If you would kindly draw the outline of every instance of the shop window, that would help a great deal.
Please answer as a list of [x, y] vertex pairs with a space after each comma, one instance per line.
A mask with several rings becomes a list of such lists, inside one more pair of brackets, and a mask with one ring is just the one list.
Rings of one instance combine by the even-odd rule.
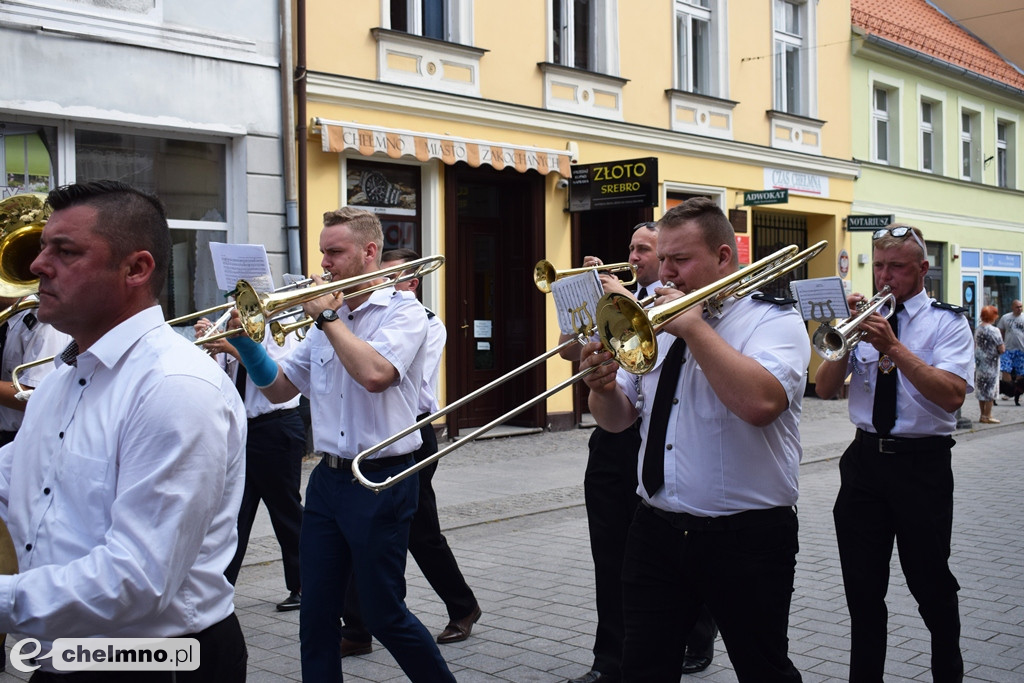
[[421, 239], [422, 223], [420, 193], [420, 168], [416, 166], [381, 163], [349, 159], [347, 163], [346, 188], [347, 205], [377, 213], [384, 231], [384, 249], [408, 248], [421, 253]]
[[55, 170], [56, 166], [57, 132], [55, 127], [0, 121], [0, 174], [2, 174], [2, 186], [0, 186], [0, 199], [16, 194], [30, 192], [45, 193], [57, 185]]

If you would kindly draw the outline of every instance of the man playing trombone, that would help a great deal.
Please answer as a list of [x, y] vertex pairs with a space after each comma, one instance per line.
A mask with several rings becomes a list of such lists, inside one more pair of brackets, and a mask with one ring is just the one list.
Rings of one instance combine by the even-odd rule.
[[[354, 575], [366, 625], [395, 658], [411, 681], [436, 682], [455, 681], [431, 636], [405, 604], [405, 570], [410, 523], [417, 506], [417, 481], [411, 478], [377, 495], [353, 480], [352, 458], [368, 445], [378, 443], [416, 421], [424, 366], [427, 317], [414, 294], [384, 287], [368, 293], [330, 291], [304, 301], [305, 314], [316, 321], [315, 326], [294, 352], [275, 364], [260, 345], [247, 338], [233, 339], [251, 378], [272, 402], [284, 402], [301, 392], [310, 399], [314, 447], [322, 458], [309, 479], [300, 543], [302, 598], [300, 610], [300, 647], [304, 680], [328, 683], [341, 680], [340, 624], [347, 582]], [[320, 240], [323, 268], [338, 282], [379, 271], [383, 236], [380, 220], [368, 212], [347, 207], [326, 213]], [[364, 470], [390, 475], [405, 469], [422, 443], [418, 430], [382, 450], [362, 465]]]
[[[888, 320], [875, 312], [858, 325], [865, 341], [837, 362], [822, 363], [816, 374], [816, 393], [822, 398], [834, 398], [850, 375], [849, 412], [858, 432], [840, 460], [841, 485], [833, 511], [851, 626], [850, 682], [883, 680], [888, 616], [885, 600], [894, 538], [898, 544], [901, 566], [932, 640], [932, 670], [935, 681], [961, 681], [964, 673], [959, 641], [958, 583], [949, 568], [953, 509], [952, 432], [956, 426], [956, 412], [974, 386], [974, 343], [970, 328], [960, 309], [930, 300], [923, 285], [929, 266], [923, 237], [916, 227], [894, 225], [873, 233], [873, 281], [879, 291], [888, 285], [897, 307]], [[853, 293], [848, 299], [851, 309], [865, 297]]]
[[[650, 373], [637, 376], [618, 370], [599, 342], [585, 346], [580, 369], [599, 368], [588, 375], [590, 410], [601, 427], [616, 433], [642, 418], [639, 473], [641, 502], [629, 531], [623, 569], [625, 637], [622, 668], [623, 681], [678, 681], [683, 661], [682, 643], [706, 604], [719, 627], [739, 681], [800, 681], [800, 675], [788, 657], [787, 627], [797, 548], [797, 475], [801, 453], [798, 430], [809, 350], [802, 318], [794, 309], [750, 298], [725, 300], [719, 311], [694, 306], [665, 324], [657, 346], [669, 349]], [[658, 223], [659, 280], [677, 286], [658, 290], [659, 304], [714, 283], [739, 271], [733, 226], [712, 200], [695, 197], [668, 211]]]

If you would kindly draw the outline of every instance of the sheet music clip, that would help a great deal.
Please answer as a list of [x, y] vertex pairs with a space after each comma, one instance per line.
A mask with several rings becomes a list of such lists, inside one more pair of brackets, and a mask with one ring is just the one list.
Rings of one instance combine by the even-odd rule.
[[846, 294], [842, 279], [837, 276], [792, 281], [790, 287], [793, 297], [797, 300], [799, 309], [805, 321], [815, 321], [821, 323], [830, 322], [836, 319], [847, 319], [850, 314], [846, 298]]

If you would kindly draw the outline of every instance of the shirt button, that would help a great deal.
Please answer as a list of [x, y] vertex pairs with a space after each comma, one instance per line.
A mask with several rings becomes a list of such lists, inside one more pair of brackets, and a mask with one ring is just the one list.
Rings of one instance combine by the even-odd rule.
[[59, 436], [60, 439], [63, 439], [64, 435], [64, 432], [60, 432], [58, 436]]
[[674, 406], [675, 405], [679, 403], [679, 399], [674, 397], [672, 402]]
[[354, 316], [353, 314], [349, 314], [348, 319], [350, 320], [354, 320]]
[[342, 430], [340, 433], [340, 436], [344, 437], [345, 435], [345, 434]]
[[43, 489], [43, 493], [46, 495], [49, 495], [51, 490], [49, 489], [51, 488], [47, 487]]
[[84, 378], [80, 378], [79, 381], [79, 385], [81, 386], [85, 386], [87, 382], [86, 381]]
[[34, 546], [30, 543], [27, 543], [25, 547], [27, 551], [31, 551], [33, 547]]
[[672, 450], [673, 446], [670, 444], [669, 444], [666, 446], [666, 450]]

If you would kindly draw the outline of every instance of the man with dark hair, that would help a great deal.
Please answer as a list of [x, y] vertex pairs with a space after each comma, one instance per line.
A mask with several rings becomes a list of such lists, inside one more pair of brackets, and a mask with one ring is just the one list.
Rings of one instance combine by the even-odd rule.
[[[706, 605], [719, 627], [739, 681], [800, 681], [800, 675], [788, 657], [787, 628], [797, 549], [797, 478], [801, 452], [798, 429], [809, 349], [803, 320], [795, 310], [751, 297], [723, 301], [721, 306], [694, 306], [666, 323], [658, 337], [659, 361], [651, 372], [637, 377], [617, 368], [599, 341], [584, 346], [580, 368], [595, 368], [587, 377], [592, 415], [605, 430], [619, 433], [641, 418], [640, 476], [641, 501], [629, 531], [623, 568], [625, 635], [622, 668], [624, 681], [677, 681], [681, 674], [684, 655], [680, 645]], [[660, 304], [714, 283], [739, 270], [732, 226], [714, 201], [695, 197], [668, 211], [659, 222], [657, 253], [661, 262], [659, 280], [676, 286], [656, 289]]]
[[[850, 418], [857, 428], [856, 436], [840, 460], [841, 485], [834, 507], [836, 533], [851, 624], [850, 681], [881, 681], [884, 676], [888, 614], [885, 602], [894, 540], [898, 543], [900, 563], [923, 620], [931, 634], [933, 678], [938, 682], [963, 680], [964, 670], [960, 646], [959, 585], [949, 568], [953, 514], [952, 433], [956, 426], [958, 410], [974, 385], [974, 339], [962, 309], [930, 299], [923, 285], [929, 268], [924, 238], [917, 227], [895, 224], [873, 233], [874, 285], [878, 289], [889, 286], [897, 307], [888, 320], [876, 312], [859, 325], [864, 339], [842, 361], [822, 364], [817, 371], [815, 389], [820, 398], [834, 397], [852, 372], [848, 401]], [[851, 310], [866, 297], [856, 293], [847, 297]]]
[[[436, 496], [431, 482], [438, 465], [434, 463], [417, 473], [419, 485], [418, 505], [410, 526], [409, 550], [428, 582], [445, 604], [450, 622], [437, 638], [437, 643], [446, 644], [464, 641], [470, 636], [474, 625], [480, 618], [481, 612], [473, 591], [468, 585], [440, 528]], [[440, 318], [428, 309], [424, 309], [428, 322], [425, 368], [420, 394], [418, 421], [438, 410], [437, 395], [440, 367], [446, 336], [446, 329]], [[372, 649], [370, 634], [363, 623], [354, 582], [350, 582], [346, 602], [342, 644], [342, 657], [369, 653]], [[427, 424], [419, 430], [424, 443], [413, 455], [417, 464], [438, 451], [438, 445], [433, 425]], [[384, 251], [381, 267], [388, 268], [419, 259], [421, 255], [410, 249], [405, 248]], [[395, 285], [395, 290], [415, 292], [420, 284], [419, 278], [411, 278]]]
[[[368, 629], [389, 650], [410, 680], [436, 683], [455, 681], [429, 633], [405, 605], [405, 573], [410, 523], [416, 510], [418, 485], [412, 477], [377, 494], [362, 486], [352, 477], [352, 459], [365, 448], [381, 442], [415, 422], [424, 369], [427, 316], [414, 294], [386, 287], [347, 298], [341, 290], [330, 291], [302, 304], [306, 315], [315, 320], [315, 327], [291, 354], [275, 363], [263, 347], [246, 337], [232, 339], [252, 380], [272, 402], [284, 402], [301, 392], [310, 398], [314, 446], [321, 459], [308, 482], [300, 543], [301, 570], [300, 645], [304, 680], [325, 683], [342, 680], [340, 642], [346, 588], [350, 577], [354, 579]], [[383, 235], [379, 219], [369, 212], [346, 207], [325, 214], [320, 240], [323, 267], [335, 282], [369, 274], [379, 269]], [[362, 471], [384, 478], [408, 467], [423, 439], [417, 431], [362, 461]]]
[[[0, 512], [6, 519], [19, 552], [20, 574], [0, 577], [0, 629], [39, 638], [46, 654], [55, 638], [96, 637], [198, 638], [202, 654], [197, 672], [178, 672], [178, 680], [226, 682], [246, 679], [246, 647], [233, 607], [233, 590], [223, 573], [236, 548], [236, 518], [242, 493], [246, 424], [243, 406], [226, 375], [201, 351], [166, 325], [157, 298], [167, 277], [171, 240], [160, 201], [119, 182], [101, 180], [51, 191], [49, 201], [54, 210], [42, 232], [42, 250], [30, 268], [40, 279], [38, 318], [71, 336], [74, 341], [55, 361], [56, 369], [41, 382], [28, 403], [23, 428], [13, 442], [0, 450]], [[99, 681], [96, 673], [57, 674], [38, 670], [32, 681]], [[167, 681], [167, 672], [137, 671], [116, 678], [108, 671], [101, 680]]]

